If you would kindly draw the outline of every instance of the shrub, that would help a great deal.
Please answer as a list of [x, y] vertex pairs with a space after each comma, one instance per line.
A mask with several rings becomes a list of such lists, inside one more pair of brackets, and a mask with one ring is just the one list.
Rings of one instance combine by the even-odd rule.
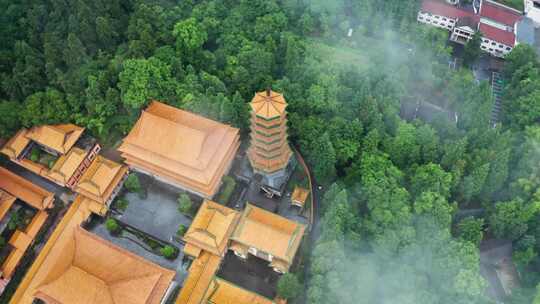
[[290, 273], [285, 273], [287, 274], [282, 275], [278, 282], [277, 289], [277, 294], [280, 298], [284, 299], [289, 300], [296, 298], [299, 294], [302, 288], [300, 283], [295, 275]]
[[173, 259], [177, 257], [178, 253], [177, 249], [175, 247], [168, 245], [166, 245], [160, 249], [160, 251], [161, 255], [165, 257], [167, 259]]
[[148, 238], [145, 241], [151, 248], [155, 250], [155, 249], [159, 248], [160, 244], [156, 241], [152, 239]]
[[118, 198], [117, 198], [115, 203], [115, 207], [120, 210], [125, 211], [127, 208], [129, 204], [129, 202], [126, 198], [122, 197]]
[[229, 201], [232, 194], [236, 186], [236, 182], [233, 178], [229, 176], [225, 176], [223, 179], [223, 185], [222, 190], [219, 195], [217, 199], [217, 202], [221, 204], [226, 205]]
[[40, 158], [40, 154], [41, 154], [39, 149], [35, 147], [31, 149], [30, 160], [34, 162], [38, 162]]
[[182, 213], [188, 215], [190, 214], [192, 207], [192, 202], [190, 198], [186, 193], [183, 193], [179, 196], [178, 201], [178, 205], [179, 203], [178, 210]]
[[180, 225], [177, 231], [177, 236], [181, 237], [184, 236], [187, 231], [187, 227], [184, 225]]
[[125, 188], [130, 192], [135, 193], [140, 193], [142, 190], [139, 179], [137, 175], [133, 173], [130, 173], [124, 184]]
[[121, 227], [120, 226], [116, 220], [112, 218], [108, 218], [105, 223], [106, 227], [107, 230], [112, 234], [117, 234], [121, 231]]

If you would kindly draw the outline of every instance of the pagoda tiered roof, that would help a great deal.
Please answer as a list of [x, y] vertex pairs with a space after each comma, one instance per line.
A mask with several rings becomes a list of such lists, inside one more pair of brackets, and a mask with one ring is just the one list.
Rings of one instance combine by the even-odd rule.
[[287, 137], [287, 125], [286, 110], [287, 104], [282, 94], [269, 90], [262, 92], [257, 92], [250, 104], [252, 112], [251, 117], [251, 139], [250, 146], [248, 150], [248, 156], [252, 166], [255, 170], [264, 173], [272, 173], [285, 168], [289, 162], [292, 152], [288, 144]]

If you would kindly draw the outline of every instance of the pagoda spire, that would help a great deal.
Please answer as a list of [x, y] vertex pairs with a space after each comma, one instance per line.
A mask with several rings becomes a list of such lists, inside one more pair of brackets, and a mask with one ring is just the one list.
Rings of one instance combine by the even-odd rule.
[[286, 111], [287, 103], [282, 94], [275, 92], [269, 87], [264, 91], [256, 93], [250, 104], [251, 108], [251, 139], [250, 146], [247, 153], [250, 163], [256, 172], [264, 174], [270, 174], [275, 173], [286, 168], [292, 154], [287, 138], [287, 115]]

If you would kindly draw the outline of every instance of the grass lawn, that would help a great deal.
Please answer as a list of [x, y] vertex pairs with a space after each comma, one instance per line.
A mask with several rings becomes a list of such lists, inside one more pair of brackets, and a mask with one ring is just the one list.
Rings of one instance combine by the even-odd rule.
[[359, 67], [364, 67], [367, 63], [367, 56], [363, 52], [356, 48], [352, 48], [347, 46], [332, 46], [325, 43], [320, 40], [316, 39], [311, 39], [309, 48], [318, 54], [322, 58], [329, 60], [336, 64], [353, 65]]
[[524, 1], [522, 0], [497, 0], [497, 2], [521, 11], [524, 11]]

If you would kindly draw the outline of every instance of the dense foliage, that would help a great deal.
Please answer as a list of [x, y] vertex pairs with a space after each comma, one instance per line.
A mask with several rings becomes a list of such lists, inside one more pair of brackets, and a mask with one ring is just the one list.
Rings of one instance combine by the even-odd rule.
[[[290, 140], [305, 156], [318, 182], [326, 190], [321, 202], [320, 234], [313, 249], [305, 282], [307, 303], [488, 303], [483, 291], [487, 283], [479, 274], [479, 242], [484, 238], [509, 238], [514, 243], [514, 257], [522, 278], [522, 288], [514, 293], [513, 303], [530, 303], [534, 297], [540, 249], [540, 190], [539, 153], [540, 131], [540, 63], [533, 49], [520, 45], [510, 55], [505, 66], [506, 89], [502, 127], [490, 128], [492, 100], [488, 82], [477, 82], [469, 69], [452, 70], [447, 66], [451, 51], [445, 32], [415, 23], [418, 1], [388, 0], [331, 1], [315, 0], [191, 0], [181, 1], [107, 0], [32, 0], [15, 2], [2, 0], [0, 60], [0, 137], [7, 137], [23, 126], [70, 121], [84, 126], [104, 142], [112, 145], [131, 128], [141, 108], [155, 99], [240, 127], [246, 134], [249, 116], [247, 104], [255, 92], [270, 86], [284, 93], [289, 103]], [[429, 119], [406, 121], [400, 117], [400, 104], [430, 103]], [[470, 209], [482, 209], [482, 218], [456, 216]], [[140, 183], [130, 176], [125, 187], [139, 193]], [[182, 198], [179, 206], [187, 206], [187, 199]], [[354, 29], [352, 37], [347, 37], [348, 28]]]

